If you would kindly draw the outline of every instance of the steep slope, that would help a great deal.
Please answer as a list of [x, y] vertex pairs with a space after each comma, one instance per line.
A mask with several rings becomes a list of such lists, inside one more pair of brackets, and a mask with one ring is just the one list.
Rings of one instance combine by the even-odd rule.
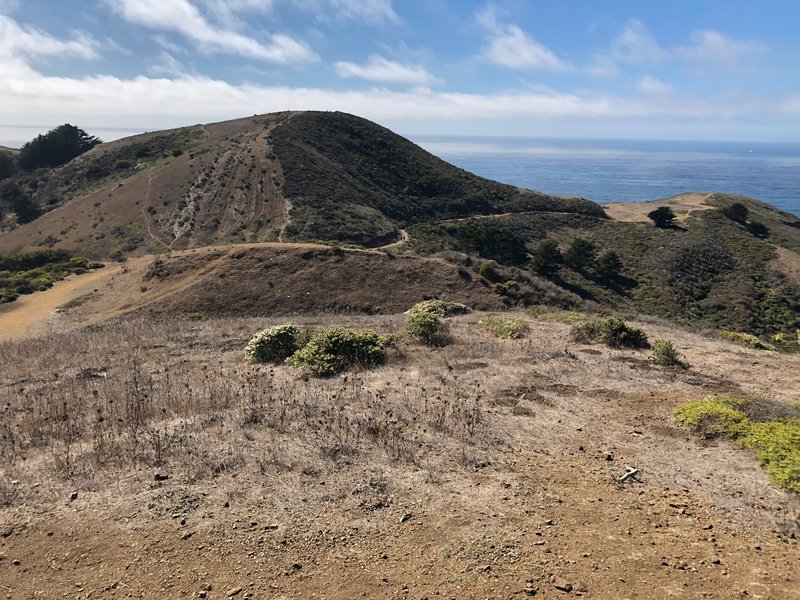
[[555, 198], [482, 179], [441, 161], [410, 142], [369, 121], [340, 113], [280, 113], [141, 135], [98, 146], [64, 166], [21, 176], [14, 182], [17, 191], [29, 198], [45, 215], [0, 235], [0, 255], [46, 246], [55, 246], [97, 258], [121, 254], [135, 255], [223, 243], [324, 240], [375, 246], [399, 238], [399, 229], [409, 223], [448, 217], [526, 210], [574, 211], [602, 216], [602, 208], [587, 200]]

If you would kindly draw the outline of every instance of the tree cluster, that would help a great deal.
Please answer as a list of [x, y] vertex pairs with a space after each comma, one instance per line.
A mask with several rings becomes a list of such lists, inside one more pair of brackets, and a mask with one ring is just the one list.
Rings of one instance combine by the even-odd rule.
[[90, 135], [83, 130], [71, 124], [64, 124], [44, 134], [40, 135], [23, 145], [17, 158], [19, 166], [26, 171], [30, 171], [43, 167], [56, 167], [89, 150], [102, 141], [98, 138]]

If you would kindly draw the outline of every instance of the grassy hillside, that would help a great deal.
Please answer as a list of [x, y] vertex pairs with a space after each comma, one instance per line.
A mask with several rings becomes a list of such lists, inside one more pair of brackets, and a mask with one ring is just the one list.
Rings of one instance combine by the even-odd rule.
[[273, 131], [270, 140], [283, 169], [284, 177], [283, 193], [292, 206], [287, 234], [297, 239], [335, 240], [366, 245], [379, 245], [397, 237], [397, 229], [413, 223], [470, 216], [534, 210], [579, 213], [602, 217], [604, 212], [598, 205], [587, 200], [557, 198], [480, 178], [439, 159], [407, 140], [369, 121], [343, 113], [308, 112], [294, 115]]

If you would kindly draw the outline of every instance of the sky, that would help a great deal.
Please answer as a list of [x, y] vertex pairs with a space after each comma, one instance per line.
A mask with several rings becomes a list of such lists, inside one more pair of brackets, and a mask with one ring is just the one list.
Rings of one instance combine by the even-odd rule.
[[0, 0], [0, 144], [16, 146], [66, 121], [106, 140], [142, 132], [285, 110], [340, 110], [372, 119], [404, 135], [468, 135], [650, 139], [797, 141], [800, 137], [800, 2], [781, 0], [609, 0], [494, 0]]

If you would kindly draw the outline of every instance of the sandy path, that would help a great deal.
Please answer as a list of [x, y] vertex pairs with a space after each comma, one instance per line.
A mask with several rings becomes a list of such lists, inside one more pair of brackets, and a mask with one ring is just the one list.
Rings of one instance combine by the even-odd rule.
[[670, 206], [677, 216], [677, 222], [684, 222], [695, 211], [703, 211], [715, 208], [705, 202], [715, 193], [687, 193], [664, 199], [641, 202], [612, 203], [602, 206], [611, 219], [618, 221], [651, 223], [647, 214], [659, 206]]
[[54, 284], [52, 288], [44, 291], [22, 296], [14, 302], [0, 306], [0, 339], [15, 339], [31, 335], [47, 327], [57, 307], [71, 299], [93, 291], [98, 285], [123, 269], [121, 265], [110, 265], [103, 268], [84, 274], [70, 277]]

